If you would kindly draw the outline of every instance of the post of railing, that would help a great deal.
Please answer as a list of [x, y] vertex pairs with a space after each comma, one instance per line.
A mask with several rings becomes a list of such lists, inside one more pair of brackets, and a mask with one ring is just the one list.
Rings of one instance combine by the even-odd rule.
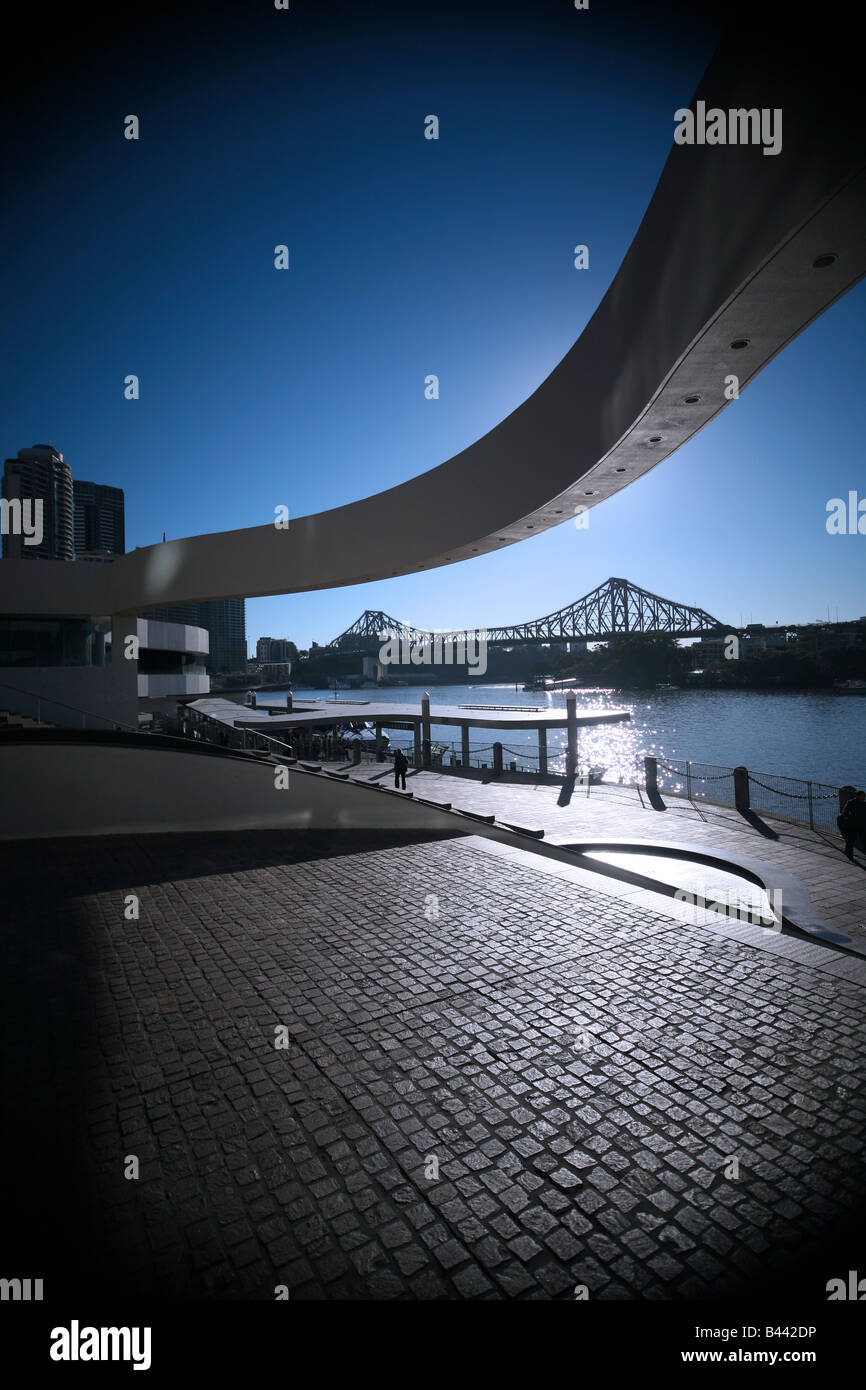
[[691, 777], [691, 763], [687, 759], [686, 763], [687, 777], [687, 797], [690, 801], [692, 796]]
[[422, 728], [422, 765], [425, 770], [429, 770], [431, 763], [431, 731], [430, 698], [429, 693], [425, 692], [421, 696]]
[[503, 768], [503, 751], [501, 742], [495, 742], [493, 746], [493, 769], [495, 775], [501, 775]]
[[812, 785], [811, 781], [807, 781], [807, 786], [809, 813], [809, 821], [810, 829], [814, 829], [813, 808], [812, 789]]
[[653, 756], [644, 756], [645, 778], [646, 791], [651, 795], [658, 794], [657, 771], [657, 759]]
[[576, 718], [576, 693], [573, 689], [566, 692], [567, 732], [566, 778], [575, 777], [577, 771], [578, 755], [578, 738]]
[[736, 811], [743, 812], [750, 810], [750, 801], [749, 778], [748, 770], [743, 765], [733, 768], [734, 798]]

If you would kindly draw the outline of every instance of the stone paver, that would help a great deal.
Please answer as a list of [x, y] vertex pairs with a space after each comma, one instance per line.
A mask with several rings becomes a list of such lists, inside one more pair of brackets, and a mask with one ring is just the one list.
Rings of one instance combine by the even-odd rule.
[[[563, 806], [561, 786], [510, 782], [506, 778], [486, 781], [439, 772], [409, 772], [406, 789], [475, 812], [494, 813], [501, 819], [544, 830], [547, 840], [564, 845], [572, 839], [596, 838], [678, 840], [723, 852], [727, 849], [776, 863], [802, 880], [818, 913], [830, 925], [866, 938], [866, 855], [856, 851], [854, 864], [845, 859], [841, 838], [830, 831], [818, 831], [768, 815], [760, 817], [767, 834], [732, 809], [663, 793], [661, 811], [654, 808], [645, 794], [633, 788], [604, 784], [589, 789], [578, 788]], [[351, 773], [391, 784], [392, 778], [379, 764], [365, 763]], [[346, 770], [347, 763], [331, 764]]]
[[[16, 844], [0, 847], [5, 894], [4, 961], [8, 1136], [3, 1158], [7, 1194], [14, 1194], [3, 1263], [57, 1286], [148, 1296], [270, 1300], [283, 1284], [294, 1299], [571, 1299], [580, 1284], [596, 1299], [776, 1296], [786, 1280], [805, 1297], [822, 1298], [827, 1278], [856, 1265], [855, 1221], [864, 1188], [864, 988], [788, 955], [768, 955], [710, 930], [507, 858], [494, 859], [472, 839], [266, 833]], [[139, 898], [138, 920], [123, 917], [130, 894]]]

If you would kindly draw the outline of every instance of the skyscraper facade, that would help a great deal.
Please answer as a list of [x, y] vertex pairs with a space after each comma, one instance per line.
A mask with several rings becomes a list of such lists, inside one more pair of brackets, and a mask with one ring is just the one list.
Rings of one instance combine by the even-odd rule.
[[74, 518], [74, 546], [76, 554], [84, 552], [91, 554], [121, 555], [125, 553], [124, 493], [120, 488], [74, 479], [73, 484]]
[[28, 536], [6, 524], [12, 513], [11, 509], [4, 509], [2, 552], [4, 558], [22, 559], [74, 560], [74, 525], [73, 482], [70, 468], [59, 451], [49, 444], [36, 444], [32, 448], [19, 450], [17, 458], [5, 460], [1, 497], [11, 504], [17, 503], [35, 518], [34, 504], [41, 503], [41, 537], [32, 534], [33, 544], [28, 543]]
[[210, 637], [210, 669], [214, 672], [246, 672], [247, 652], [245, 622], [245, 599], [227, 599], [198, 604], [200, 616], [197, 625], [208, 630]]

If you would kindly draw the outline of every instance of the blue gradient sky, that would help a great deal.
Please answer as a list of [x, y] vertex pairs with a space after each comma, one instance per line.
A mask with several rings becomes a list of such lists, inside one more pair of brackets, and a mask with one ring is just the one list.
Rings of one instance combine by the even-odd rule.
[[[59, 122], [22, 105], [19, 142], [5, 163], [13, 194], [2, 220], [6, 355], [0, 392], [0, 444], [6, 457], [35, 442], [54, 442], [77, 476], [125, 488], [128, 546], [271, 521], [278, 503], [299, 515], [365, 496], [433, 467], [490, 429], [536, 388], [579, 335], [606, 290], [637, 228], [672, 142], [674, 109], [687, 104], [720, 34], [718, 22], [687, 17], [660, 25], [657, 10], [597, 6], [584, 13], [546, 0], [537, 6], [435, 7], [422, 17], [349, 5], [293, 5], [289, 13], [226, 9], [206, 24], [177, 25], [127, 50], [126, 63], [107, 63], [93, 51], [67, 80]], [[248, 602], [249, 645], [261, 634], [327, 642], [369, 606], [432, 628], [514, 622], [555, 610], [615, 574], [669, 597], [699, 604], [724, 621], [799, 621], [866, 614], [866, 539], [825, 533], [826, 501], [866, 485], [861, 437], [865, 290], [861, 284], [781, 354], [715, 423], [655, 471], [591, 512], [587, 532], [569, 524], [494, 554], [433, 572], [340, 590]], [[439, 142], [423, 139], [423, 118], [432, 111], [442, 122]], [[121, 138], [128, 111], [143, 121], [138, 144]], [[291, 270], [273, 270], [273, 247], [290, 245]], [[573, 269], [572, 246], [590, 245], [590, 270]], [[140, 375], [141, 400], [122, 398], [126, 373]], [[440, 400], [423, 397], [428, 372], [440, 376]]]

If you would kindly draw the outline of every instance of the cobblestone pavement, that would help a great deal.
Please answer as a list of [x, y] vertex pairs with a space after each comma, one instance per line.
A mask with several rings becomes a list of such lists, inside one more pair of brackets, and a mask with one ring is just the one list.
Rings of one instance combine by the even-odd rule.
[[[3, 1159], [8, 1212], [3, 1273], [45, 1277], [46, 1297], [71, 1288], [131, 1296], [273, 1299], [280, 1284], [296, 1299], [571, 1298], [582, 1284], [591, 1299], [776, 1297], [786, 1289], [823, 1301], [827, 1279], [863, 1264], [857, 1224], [864, 1187], [864, 989], [795, 960], [771, 956], [714, 933], [507, 861], [494, 861], [470, 840], [248, 833], [3, 845], [0, 850], [6, 905], [3, 939], [7, 1130]], [[139, 898], [139, 920], [123, 918], [129, 894]]]
[[[733, 809], [663, 793], [659, 810], [633, 788], [604, 784], [589, 789], [580, 788], [562, 805], [562, 785], [510, 783], [505, 778], [485, 781], [436, 772], [410, 772], [406, 787], [420, 795], [449, 801], [465, 809], [496, 814], [503, 819], [545, 829], [546, 839], [564, 844], [573, 838], [599, 838], [681, 840], [722, 852], [727, 849], [775, 862], [804, 882], [815, 907], [827, 923], [859, 936], [866, 933], [866, 856], [857, 850], [854, 864], [844, 858], [841, 838], [831, 831], [812, 831], [807, 827], [767, 815], [748, 820]], [[351, 773], [391, 784], [393, 774], [373, 763], [365, 763]], [[330, 766], [348, 768], [345, 762]]]

